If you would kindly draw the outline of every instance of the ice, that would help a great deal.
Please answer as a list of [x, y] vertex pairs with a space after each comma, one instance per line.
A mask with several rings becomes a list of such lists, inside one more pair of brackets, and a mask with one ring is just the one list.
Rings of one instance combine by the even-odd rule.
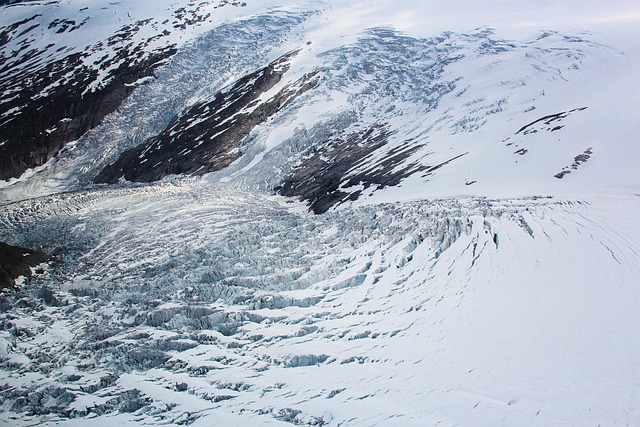
[[[634, 1], [601, 3], [565, 2], [426, 2], [337, 0], [318, 2], [251, 2], [238, 8], [205, 1], [198, 7], [213, 17], [198, 27], [172, 31], [166, 42], [179, 43], [182, 49], [150, 80], [141, 83], [122, 108], [43, 167], [2, 186], [0, 212], [0, 241], [46, 251], [57, 260], [23, 280], [19, 289], [0, 293], [0, 425], [193, 425], [399, 425], [639, 425], [640, 279], [640, 194], [636, 163], [638, 155], [639, 10]], [[224, 171], [201, 178], [175, 177], [153, 184], [90, 185], [91, 178], [122, 151], [162, 131], [172, 117], [283, 53], [301, 47], [281, 85], [318, 69], [322, 83], [251, 133], [241, 146], [245, 155]], [[350, 173], [381, 165], [410, 138], [419, 148], [391, 170], [416, 162], [429, 168], [387, 187], [341, 182], [339, 188], [363, 194], [321, 215], [312, 215], [306, 203], [273, 194], [284, 178], [329, 140], [383, 123], [391, 130], [390, 143], [364, 159], [354, 159]], [[164, 19], [175, 20], [175, 1], [139, 1], [119, 8], [92, 0], [3, 8], [2, 22], [13, 22], [45, 7], [43, 22], [60, 14], [81, 23], [90, 13], [92, 17], [80, 30], [94, 39], [63, 32], [60, 41], [72, 50], [91, 46], [126, 23], [153, 16], [159, 29]], [[561, 180], [553, 177], [588, 149], [593, 155]], [[562, 128], [550, 131], [538, 119], [560, 114]], [[534, 121], [536, 133], [517, 132]], [[156, 33], [145, 26], [140, 37]]]
[[[46, 201], [16, 223], [31, 231], [20, 233], [29, 243], [51, 248], [61, 240], [43, 231], [58, 227], [70, 247], [85, 248], [83, 253], [67, 254], [66, 266], [53, 269], [16, 295], [3, 295], [4, 312], [2, 337], [19, 368], [5, 377], [17, 391], [56, 386], [65, 391], [55, 398], [45, 393], [51, 416], [101, 414], [120, 417], [130, 409], [147, 422], [177, 421], [199, 408], [216, 407], [215, 412], [201, 411], [202, 422], [228, 418], [240, 409], [265, 421], [290, 416], [297, 420], [351, 420], [354, 426], [390, 416], [413, 423], [441, 420], [529, 423], [558, 420], [614, 419], [618, 410], [637, 416], [625, 402], [602, 404], [600, 391], [623, 388], [633, 395], [633, 376], [622, 375], [618, 366], [632, 367], [638, 344], [633, 339], [637, 316], [634, 282], [639, 272], [637, 241], [624, 237], [640, 233], [631, 214], [638, 208], [638, 197], [610, 196], [588, 201], [545, 199], [500, 200], [480, 199], [439, 200], [371, 206], [313, 216], [292, 212], [276, 201], [198, 181], [60, 196]], [[31, 403], [20, 401], [15, 391], [5, 391], [7, 408], [35, 413]], [[14, 375], [48, 366], [50, 375], [29, 385]], [[53, 283], [63, 284], [46, 303], [39, 288]], [[15, 215], [31, 205], [25, 203], [4, 209], [2, 216]], [[579, 399], [569, 406], [563, 398], [567, 386]], [[71, 366], [80, 380], [65, 381]], [[81, 221], [92, 234], [74, 226]], [[72, 405], [62, 403], [67, 392]], [[598, 363], [605, 354], [610, 363]], [[364, 407], [370, 415], [360, 419]]]

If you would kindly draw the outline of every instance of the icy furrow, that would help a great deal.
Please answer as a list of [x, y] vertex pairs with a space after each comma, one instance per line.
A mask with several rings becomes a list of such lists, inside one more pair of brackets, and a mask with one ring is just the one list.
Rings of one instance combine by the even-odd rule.
[[[514, 424], [549, 422], [565, 417], [576, 422], [615, 419], [617, 410], [633, 411], [625, 402], [598, 404], [599, 389], [627, 388], [634, 377], [600, 366], [596, 374], [582, 379], [564, 362], [571, 359], [581, 369], [591, 369], [605, 356], [632, 370], [636, 344], [626, 338], [636, 333], [628, 320], [637, 316], [634, 283], [639, 271], [637, 241], [623, 237], [640, 233], [629, 213], [638, 207], [637, 197], [594, 200], [589, 203], [548, 199], [497, 200], [465, 199], [372, 206], [315, 216], [297, 214], [264, 197], [214, 188], [202, 181], [57, 196], [58, 204], [44, 203], [34, 210], [25, 202], [2, 208], [20, 218], [29, 242], [48, 249], [57, 239], [37, 230], [59, 227], [71, 247], [83, 248], [15, 295], [4, 294], [1, 324], [4, 412], [35, 421], [79, 417], [80, 424], [91, 421], [86, 414], [108, 414], [124, 421], [130, 411], [150, 422], [177, 422], [186, 417], [203, 424], [225, 419], [242, 408], [248, 418], [267, 423], [285, 420], [312, 425], [319, 422], [364, 425], [383, 418], [393, 425], [507, 420]], [[581, 398], [568, 413], [560, 398], [567, 386]], [[38, 378], [32, 388], [21, 380], [22, 374]], [[570, 252], [573, 265], [564, 265]], [[49, 288], [57, 282], [62, 292]]]

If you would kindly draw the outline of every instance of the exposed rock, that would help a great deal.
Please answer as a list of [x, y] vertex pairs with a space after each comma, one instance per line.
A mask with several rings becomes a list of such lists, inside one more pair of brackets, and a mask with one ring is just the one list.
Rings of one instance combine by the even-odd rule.
[[0, 6], [10, 5], [19, 3], [23, 3], [35, 1], [36, 0], [0, 0]]
[[[99, 124], [104, 117], [116, 110], [121, 103], [134, 90], [136, 81], [153, 75], [154, 70], [176, 51], [173, 44], [148, 53], [143, 50], [144, 45], [123, 44], [150, 22], [140, 21], [126, 26], [103, 43], [99, 43], [83, 52], [60, 54], [64, 47], [60, 47], [54, 54], [50, 51], [57, 45], [51, 44], [41, 49], [29, 47], [28, 43], [20, 43], [22, 47], [11, 55], [0, 50], [0, 82], [4, 90], [0, 95], [0, 179], [5, 180], [20, 176], [28, 169], [40, 166], [56, 155], [65, 144], [76, 139]], [[41, 26], [38, 20], [39, 14], [30, 18], [0, 29], [0, 48], [7, 49], [9, 41], [15, 41]], [[76, 30], [87, 22], [63, 21], [50, 22], [46, 31], [63, 32]], [[106, 46], [112, 47], [112, 53], [88, 66], [87, 60], [93, 53], [101, 54]], [[144, 43], [150, 43], [153, 38]]]
[[[565, 128], [566, 124], [560, 124], [566, 119], [574, 113], [586, 110], [589, 107], [581, 107], [558, 113], [547, 115], [521, 127], [514, 135], [507, 138], [502, 141], [508, 147], [513, 147], [518, 148], [513, 154], [521, 156], [525, 156], [530, 150], [526, 147], [521, 147], [529, 142], [526, 138], [533, 134], [542, 133], [548, 133], [560, 131]], [[570, 173], [570, 170], [564, 170], [554, 176], [559, 179]], [[571, 169], [576, 169], [581, 162], [572, 166]], [[568, 167], [563, 169], [570, 169]]]
[[356, 200], [364, 189], [373, 186], [381, 187], [397, 185], [403, 178], [412, 173], [426, 168], [413, 164], [399, 171], [397, 167], [422, 146], [408, 141], [398, 149], [390, 151], [382, 162], [367, 161], [367, 156], [388, 143], [390, 133], [386, 127], [381, 125], [375, 125], [362, 132], [354, 132], [326, 144], [303, 160], [277, 191], [284, 196], [298, 196], [310, 203], [310, 208], [317, 214], [325, 212], [335, 205], [350, 200]]
[[15, 279], [22, 276], [28, 277], [32, 275], [32, 267], [35, 267], [45, 262], [51, 261], [51, 257], [41, 252], [31, 250], [6, 244], [0, 241], [0, 289], [16, 287]]
[[[53, 157], [68, 143], [77, 139], [101, 123], [105, 116], [115, 111], [137, 86], [146, 82], [163, 63], [177, 52], [177, 46], [169, 37], [175, 29], [184, 30], [188, 27], [198, 26], [210, 18], [210, 13], [201, 10], [205, 3], [188, 10], [180, 8], [173, 12], [173, 20], [161, 24], [151, 18], [127, 23], [105, 39], [87, 47], [68, 46], [68, 38], [57, 38], [58, 34], [67, 35], [85, 26], [92, 18], [88, 15], [81, 19], [55, 19], [50, 22], [38, 14], [0, 28], [0, 134], [0, 181], [20, 177], [26, 170], [43, 165]], [[229, 4], [235, 7], [242, 7], [240, 3], [222, 1], [213, 8], [219, 8]], [[23, 2], [0, 0], [0, 8]], [[45, 47], [42, 40], [51, 41]], [[83, 38], [79, 30], [77, 38]]]
[[282, 88], [277, 94], [265, 101], [259, 100], [260, 96], [277, 85], [289, 68], [289, 61], [298, 51], [293, 51], [279, 58], [264, 68], [242, 78], [225, 90], [216, 94], [211, 101], [198, 103], [173, 120], [161, 134], [138, 146], [124, 152], [115, 163], [104, 168], [95, 178], [95, 183], [115, 183], [122, 179], [135, 182], [152, 182], [174, 174], [200, 175], [225, 168], [242, 155], [239, 149], [242, 142], [255, 126], [259, 125], [291, 103], [296, 98], [318, 84], [318, 73], [307, 74], [297, 81]]
[[581, 108], [576, 108], [569, 111], [548, 115], [538, 119], [524, 126], [517, 131], [516, 135], [521, 133], [525, 135], [532, 133], [535, 133], [543, 129], [536, 129], [533, 125], [546, 125], [548, 126], [545, 130], [552, 132], [562, 129], [565, 126], [555, 126], [551, 127], [552, 123], [561, 121], [567, 117], [572, 113], [585, 110], [588, 107], [579, 107]]
[[580, 165], [588, 161], [591, 157], [593, 153], [593, 147], [587, 149], [582, 153], [574, 157], [574, 161], [571, 166], [564, 167], [562, 171], [553, 176], [561, 180], [566, 175], [570, 174], [573, 170], [577, 170]]

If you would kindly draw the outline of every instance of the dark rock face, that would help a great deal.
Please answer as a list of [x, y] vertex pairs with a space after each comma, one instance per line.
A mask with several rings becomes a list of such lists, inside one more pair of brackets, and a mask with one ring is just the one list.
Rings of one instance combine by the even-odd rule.
[[366, 129], [345, 134], [314, 149], [301, 160], [276, 191], [283, 196], [298, 197], [308, 202], [312, 211], [317, 214], [321, 214], [342, 203], [356, 200], [362, 196], [363, 191], [372, 187], [376, 190], [391, 186], [397, 186], [408, 176], [418, 173], [424, 178], [432, 175], [435, 171], [464, 156], [469, 153], [463, 153], [438, 164], [430, 165], [424, 162], [412, 162], [407, 160], [425, 145], [409, 139], [389, 148], [389, 140], [393, 133], [384, 125], [376, 124]]
[[362, 189], [350, 190], [350, 187], [365, 189], [372, 186], [379, 188], [396, 185], [406, 176], [424, 168], [418, 165], [411, 165], [399, 170], [395, 170], [409, 156], [422, 146], [409, 141], [391, 152], [380, 162], [372, 161], [369, 155], [388, 143], [390, 133], [385, 126], [375, 125], [361, 132], [354, 132], [330, 142], [314, 152], [300, 164], [277, 191], [283, 196], [297, 196], [309, 202], [311, 210], [318, 214], [326, 212], [333, 206], [349, 200], [356, 200], [362, 193]]
[[[0, 81], [3, 91], [0, 95], [0, 180], [21, 176], [28, 169], [42, 165], [58, 153], [65, 144], [76, 139], [99, 124], [104, 117], [115, 110], [135, 87], [134, 83], [144, 77], [151, 76], [156, 68], [168, 57], [176, 52], [172, 45], [149, 54], [139, 46], [128, 45], [114, 50], [113, 56], [105, 56], [92, 67], [87, 66], [83, 61], [93, 53], [105, 47], [100, 44], [85, 52], [76, 52], [49, 62], [51, 45], [41, 50], [32, 47], [27, 43], [21, 43], [20, 51], [11, 55], [3, 51], [10, 40], [22, 37], [40, 26], [37, 22], [38, 14], [33, 17], [0, 29]], [[107, 40], [107, 45], [123, 42], [147, 23], [140, 22], [127, 26]], [[86, 22], [62, 21], [57, 20], [49, 24], [48, 29], [60, 32], [73, 32]], [[106, 78], [99, 73], [108, 71]], [[93, 83], [97, 87], [90, 89]]]
[[[564, 122], [568, 117], [578, 112], [586, 110], [589, 107], [581, 107], [565, 111], [544, 116], [520, 128], [514, 135], [503, 140], [507, 147], [513, 147], [518, 148], [513, 154], [524, 156], [529, 152], [529, 148], [520, 146], [531, 143], [525, 139], [530, 135], [544, 132], [548, 133], [562, 131], [566, 125]], [[571, 165], [563, 167], [561, 171], [554, 175], [555, 178], [562, 179], [567, 175], [577, 170], [579, 166], [589, 160], [593, 154], [593, 147], [590, 147], [582, 153], [575, 156]]]
[[[543, 130], [553, 132], [562, 129], [565, 125], [553, 125], [554, 122], [560, 122], [567, 117], [573, 113], [578, 111], [582, 111], [588, 108], [586, 107], [582, 107], [580, 108], [576, 108], [569, 111], [548, 115], [534, 121], [524, 126], [517, 131], [516, 135], [521, 133], [525, 135]], [[536, 128], [535, 125], [539, 125]], [[543, 126], [547, 126], [546, 128]]]
[[295, 99], [318, 84], [318, 75], [314, 73], [306, 75], [294, 83], [284, 86], [276, 95], [263, 102], [258, 98], [279, 83], [289, 67], [289, 61], [298, 52], [292, 52], [281, 57], [264, 68], [242, 78], [225, 90], [216, 94], [211, 101], [198, 103], [173, 120], [161, 134], [136, 147], [124, 152], [115, 163], [103, 169], [94, 180], [97, 183], [115, 183], [122, 179], [135, 182], [152, 182], [173, 174], [201, 175], [223, 169], [242, 155], [239, 149], [242, 142], [255, 126], [259, 125], [291, 103]]
[[24, 3], [32, 1], [36, 1], [34, 0], [0, 0], [0, 6], [10, 5], [20, 3]]
[[[99, 124], [104, 117], [116, 110], [121, 103], [134, 89], [133, 83], [143, 77], [151, 75], [156, 66], [164, 59], [174, 53], [174, 49], [168, 49], [136, 64], [126, 64], [113, 71], [113, 79], [104, 87], [96, 91], [83, 94], [86, 87], [95, 79], [98, 72], [82, 67], [82, 55], [73, 55], [49, 65], [43, 70], [31, 77], [33, 84], [23, 89], [16, 99], [0, 104], [0, 112], [5, 112], [24, 104], [22, 113], [11, 120], [0, 123], [0, 140], [6, 141], [0, 148], [0, 179], [6, 180], [12, 177], [19, 177], [28, 169], [42, 165], [58, 153], [65, 144], [76, 139]], [[59, 85], [46, 97], [35, 98], [45, 87], [59, 79], [71, 69], [81, 67], [71, 79]]]
[[571, 166], [564, 167], [562, 171], [554, 175], [555, 178], [562, 179], [566, 175], [570, 174], [573, 171], [577, 170], [580, 165], [588, 161], [592, 157], [593, 153], [593, 147], [587, 149], [582, 153], [574, 157], [574, 160]]
[[[145, 81], [176, 52], [176, 45], [170, 36], [174, 32], [201, 25], [210, 18], [210, 1], [187, 7], [179, 7], [162, 23], [152, 18], [129, 22], [90, 46], [82, 46], [82, 36], [91, 30], [92, 20], [92, 6], [73, 11], [77, 19], [57, 18], [49, 22], [41, 13], [0, 28], [0, 181], [20, 176], [27, 170], [44, 164], [53, 157], [68, 143], [77, 139], [99, 124], [105, 116], [115, 111], [137, 86]], [[27, 0], [0, 0], [0, 7], [7, 8], [32, 4]], [[245, 3], [221, 0], [213, 8], [242, 7]], [[57, 1], [45, 2], [33, 2], [34, 10], [39, 11], [41, 6], [56, 5]], [[71, 10], [74, 6], [66, 5], [62, 7]]]
[[16, 287], [15, 279], [21, 276], [30, 277], [32, 274], [31, 268], [36, 266], [45, 262], [51, 261], [51, 257], [41, 252], [31, 250], [6, 244], [0, 241], [0, 289]]

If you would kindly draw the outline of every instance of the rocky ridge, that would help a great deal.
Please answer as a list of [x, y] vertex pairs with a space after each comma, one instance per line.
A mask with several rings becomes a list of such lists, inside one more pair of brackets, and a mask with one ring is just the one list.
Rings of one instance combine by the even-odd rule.
[[[20, 177], [25, 171], [43, 165], [56, 155], [68, 143], [76, 140], [99, 124], [108, 115], [116, 110], [135, 88], [153, 78], [155, 71], [176, 53], [179, 42], [176, 36], [210, 21], [216, 9], [224, 6], [241, 7], [247, 3], [220, 1], [191, 4], [187, 7], [174, 7], [168, 18], [162, 21], [152, 18], [134, 20], [129, 13], [124, 16], [129, 22], [87, 46], [80, 45], [83, 38], [92, 39], [91, 29], [98, 8], [94, 6], [74, 11], [74, 18], [50, 18], [48, 5], [34, 2], [19, 5], [34, 13], [26, 18], [0, 28], [0, 170], [0, 181]], [[3, 6], [9, 8], [18, 6], [9, 2]], [[74, 9], [72, 3], [65, 8]]]
[[97, 183], [115, 183], [122, 179], [135, 182], [151, 182], [159, 180], [169, 175], [201, 175], [222, 169], [226, 167], [241, 156], [240, 145], [254, 128], [285, 108], [297, 98], [318, 84], [318, 73], [309, 73], [298, 80], [279, 89], [277, 93], [265, 100], [259, 98], [276, 86], [289, 68], [289, 61], [296, 55], [296, 51], [284, 55], [263, 68], [247, 75], [220, 92], [216, 93], [211, 100], [197, 103], [171, 122], [164, 131], [143, 144], [124, 152], [116, 162], [103, 169], [94, 180]]

